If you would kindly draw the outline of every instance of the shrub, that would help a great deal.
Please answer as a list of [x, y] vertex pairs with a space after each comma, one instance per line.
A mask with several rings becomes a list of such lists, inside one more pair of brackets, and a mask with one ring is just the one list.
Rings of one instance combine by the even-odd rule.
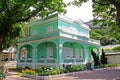
[[36, 70], [27, 69], [23, 69], [22, 72], [24, 74], [36, 75], [38, 74], [34, 71]]
[[112, 50], [116, 51], [120, 51], [120, 46], [117, 46], [112, 49]]
[[38, 67], [34, 70], [30, 69], [22, 69], [22, 74], [36, 75], [44, 76], [49, 75], [54, 75], [62, 73], [66, 73], [70, 72], [79, 71], [86, 69], [85, 65], [68, 65], [70, 66], [66, 66], [62, 68], [58, 67], [54, 68], [50, 67]]

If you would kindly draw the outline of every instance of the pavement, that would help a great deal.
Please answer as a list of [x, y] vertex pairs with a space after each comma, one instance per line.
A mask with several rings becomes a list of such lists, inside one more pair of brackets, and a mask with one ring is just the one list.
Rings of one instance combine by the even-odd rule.
[[[109, 68], [107, 69], [101, 69], [93, 70], [81, 71], [77, 73], [69, 74], [68, 74], [63, 77], [59, 77], [51, 79], [49, 80], [120, 80], [120, 68]], [[34, 79], [24, 77], [21, 77], [17, 74], [19, 73], [14, 72], [10, 72], [5, 74], [6, 76], [6, 80], [36, 80]]]

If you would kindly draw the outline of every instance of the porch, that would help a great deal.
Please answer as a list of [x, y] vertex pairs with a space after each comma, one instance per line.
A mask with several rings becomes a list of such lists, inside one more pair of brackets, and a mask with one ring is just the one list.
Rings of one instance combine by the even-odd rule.
[[[43, 66], [60, 66], [64, 64], [66, 65], [71, 64], [71, 65], [80, 64], [84, 64], [86, 62], [88, 55], [84, 52], [87, 51], [88, 53], [87, 48], [85, 48], [81, 45], [83, 44], [72, 42], [64, 42], [63, 45], [58, 47], [55, 43], [51, 42], [42, 42], [44, 43], [39, 43], [36, 48], [35, 50], [31, 45], [25, 45], [20, 48], [20, 51], [18, 55], [18, 65], [21, 66], [29, 65], [30, 66], [38, 66], [36, 65]], [[86, 54], [86, 58], [85, 56]]]

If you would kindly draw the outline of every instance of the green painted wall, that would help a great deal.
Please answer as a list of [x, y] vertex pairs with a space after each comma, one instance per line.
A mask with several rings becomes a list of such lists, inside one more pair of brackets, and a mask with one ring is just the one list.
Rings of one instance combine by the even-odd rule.
[[42, 34], [47, 32], [47, 27], [53, 26], [53, 31], [57, 30], [58, 29], [57, 25], [58, 27], [58, 21], [57, 20], [51, 21], [47, 23], [45, 23], [35, 27], [30, 27], [29, 33], [30, 31], [30, 36], [32, 36], [32, 34], [35, 30], [37, 34]]

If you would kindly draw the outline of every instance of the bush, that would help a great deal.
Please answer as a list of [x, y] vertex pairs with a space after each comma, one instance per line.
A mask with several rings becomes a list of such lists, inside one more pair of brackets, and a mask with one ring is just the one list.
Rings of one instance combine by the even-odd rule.
[[22, 74], [36, 75], [44, 76], [49, 75], [54, 75], [62, 73], [66, 73], [71, 72], [85, 70], [86, 69], [85, 65], [68, 65], [70, 66], [66, 66], [62, 68], [58, 67], [54, 68], [50, 67], [38, 67], [34, 70], [30, 69], [22, 69]]
[[112, 49], [112, 50], [116, 51], [120, 51], [120, 46], [117, 46]]
[[36, 70], [27, 69], [23, 69], [22, 72], [23, 74], [36, 75], [38, 74], [34, 71]]

